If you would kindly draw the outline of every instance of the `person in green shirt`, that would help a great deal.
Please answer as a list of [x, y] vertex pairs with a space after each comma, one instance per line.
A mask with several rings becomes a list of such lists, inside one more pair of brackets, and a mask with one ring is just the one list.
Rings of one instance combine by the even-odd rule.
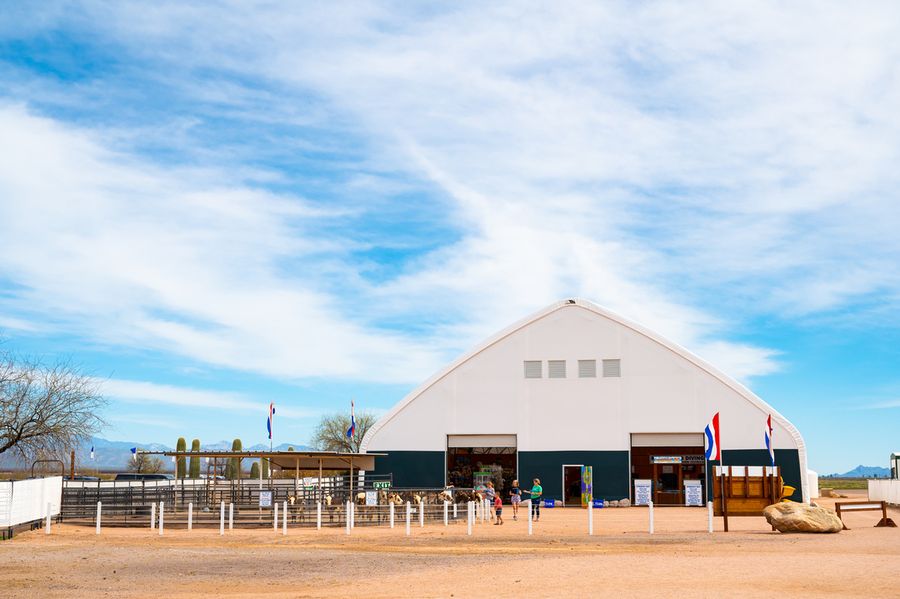
[[540, 515], [540, 504], [543, 491], [539, 478], [533, 478], [533, 486], [530, 492], [532, 509], [532, 517], [535, 521], [539, 521]]

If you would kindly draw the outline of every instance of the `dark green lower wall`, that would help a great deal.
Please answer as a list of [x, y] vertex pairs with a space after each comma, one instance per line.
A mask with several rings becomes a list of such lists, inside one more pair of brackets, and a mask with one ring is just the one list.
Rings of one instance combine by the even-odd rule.
[[520, 451], [518, 479], [523, 488], [529, 489], [533, 478], [540, 478], [545, 499], [562, 499], [562, 465], [567, 464], [579, 464], [592, 466], [593, 484], [593, 497], [600, 499], [616, 500], [629, 497], [630, 473], [629, 451], [544, 451], [538, 452]]
[[[796, 488], [796, 492], [789, 498], [795, 501], [802, 501], [801, 469], [798, 449], [775, 449], [776, 466], [781, 467], [781, 475], [785, 483]], [[770, 459], [767, 449], [729, 449], [723, 451], [723, 465], [742, 466], [770, 466]], [[712, 466], [719, 465], [719, 461], [711, 461], [707, 474], [708, 482], [713, 472]]]
[[377, 453], [387, 453], [387, 456], [375, 458], [375, 474], [393, 474], [392, 486], [397, 487], [441, 488], [445, 485], [445, 453], [441, 451], [379, 451]]

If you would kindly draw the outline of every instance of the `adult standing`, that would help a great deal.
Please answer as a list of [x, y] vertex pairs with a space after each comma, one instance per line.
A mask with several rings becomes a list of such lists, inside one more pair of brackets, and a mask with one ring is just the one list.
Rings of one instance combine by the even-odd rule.
[[533, 486], [530, 492], [532, 509], [532, 517], [534, 521], [539, 521], [540, 515], [540, 504], [543, 491], [539, 478], [533, 478]]
[[521, 491], [518, 480], [513, 480], [512, 485], [510, 491], [510, 501], [512, 506], [513, 512], [513, 519], [517, 521], [517, 516], [519, 505], [521, 501]]

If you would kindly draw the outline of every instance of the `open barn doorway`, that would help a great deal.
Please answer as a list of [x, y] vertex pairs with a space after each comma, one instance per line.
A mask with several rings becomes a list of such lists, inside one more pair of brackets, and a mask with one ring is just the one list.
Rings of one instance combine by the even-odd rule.
[[652, 499], [655, 505], [687, 505], [686, 486], [694, 484], [700, 484], [705, 503], [705, 465], [703, 433], [632, 433], [631, 438], [632, 493], [635, 480], [651, 480]]
[[563, 465], [563, 506], [581, 506], [582, 496], [582, 471], [583, 465]]
[[518, 458], [515, 435], [448, 435], [446, 483], [457, 488], [482, 488], [489, 481], [493, 482], [495, 490], [505, 499], [508, 491], [517, 475]]

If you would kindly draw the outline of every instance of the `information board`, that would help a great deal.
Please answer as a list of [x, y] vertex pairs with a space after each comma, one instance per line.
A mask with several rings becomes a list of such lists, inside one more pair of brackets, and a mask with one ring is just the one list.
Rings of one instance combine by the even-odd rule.
[[702, 486], [700, 481], [691, 481], [689, 480], [684, 482], [685, 504], [687, 506], [703, 506], [703, 499]]
[[260, 491], [259, 498], [259, 508], [265, 508], [272, 507], [272, 499], [273, 495], [272, 491]]
[[652, 481], [648, 479], [634, 479], [634, 505], [649, 505], [652, 498]]
[[365, 496], [366, 506], [376, 506], [378, 503], [378, 491], [366, 491]]

